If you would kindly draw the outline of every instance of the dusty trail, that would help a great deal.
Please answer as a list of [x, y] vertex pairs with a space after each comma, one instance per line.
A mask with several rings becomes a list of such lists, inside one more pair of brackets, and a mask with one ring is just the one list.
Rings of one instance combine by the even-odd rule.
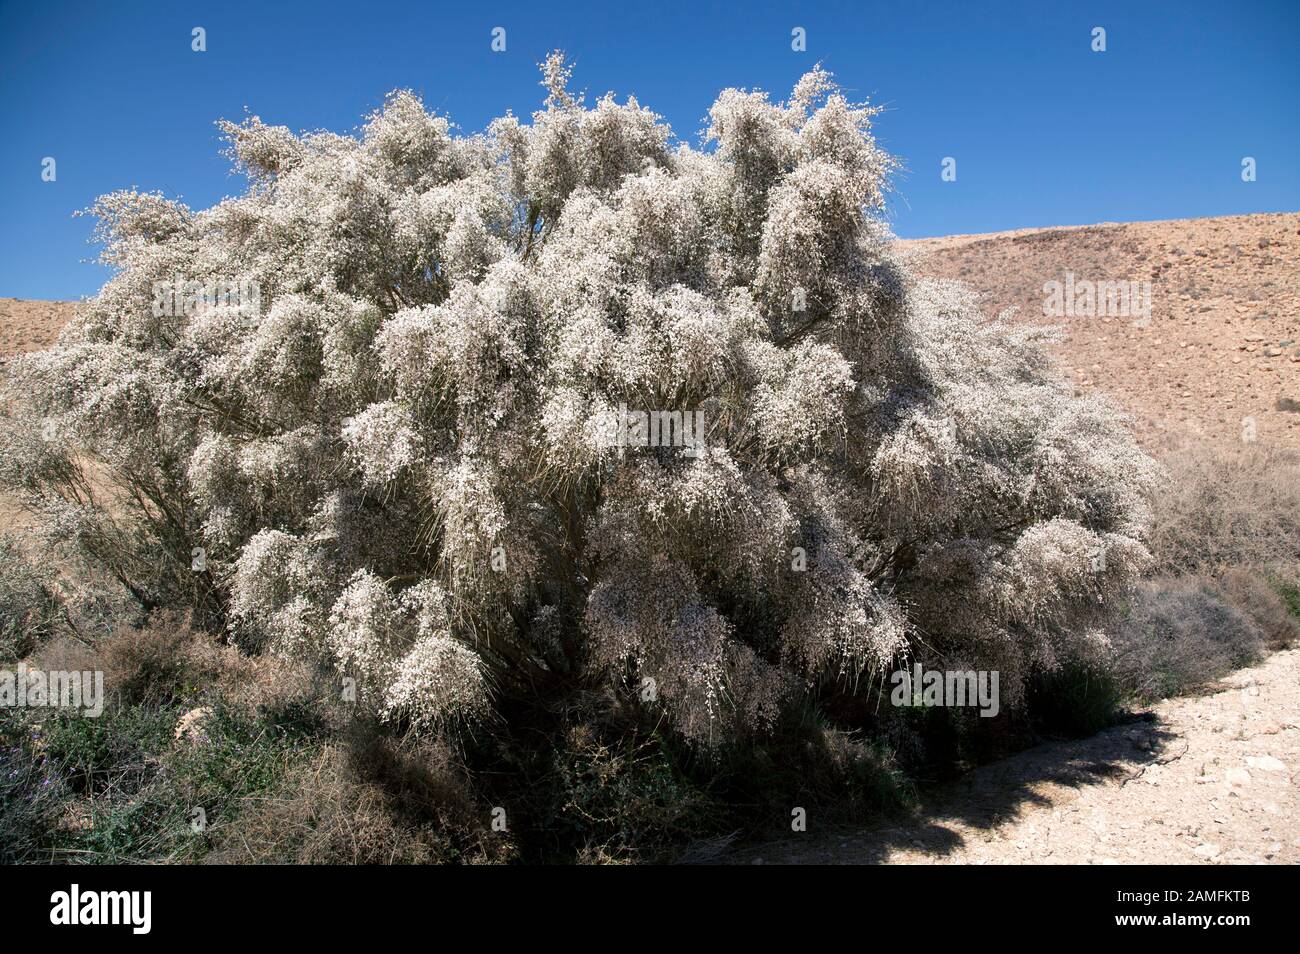
[[1296, 775], [1300, 764], [1300, 650], [1287, 650], [1223, 680], [1212, 694], [1164, 701], [1150, 710], [1151, 720], [1115, 727], [1086, 740], [1046, 744], [978, 769], [934, 795], [909, 824], [819, 835], [812, 817], [808, 833], [745, 850], [728, 861], [768, 863], [1020, 864], [1187, 864], [1300, 863], [1300, 797]]

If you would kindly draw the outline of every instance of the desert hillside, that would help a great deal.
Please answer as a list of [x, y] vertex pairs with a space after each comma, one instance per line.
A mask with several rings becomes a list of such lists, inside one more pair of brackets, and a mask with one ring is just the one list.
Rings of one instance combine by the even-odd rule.
[[[921, 274], [960, 280], [980, 291], [988, 314], [1015, 307], [1017, 320], [1060, 327], [1066, 338], [1056, 350], [1080, 389], [1107, 391], [1131, 412], [1142, 439], [1151, 446], [1241, 440], [1244, 418], [1254, 418], [1256, 440], [1300, 447], [1300, 245], [1300, 213], [1273, 214], [1031, 230], [903, 241], [906, 253]], [[1044, 317], [1045, 283], [1066, 282], [1068, 273], [1077, 281], [1150, 283], [1150, 315], [1144, 323], [1137, 317]]]
[[0, 297], [0, 358], [19, 353], [38, 350], [53, 344], [60, 330], [73, 315], [77, 306], [75, 302], [59, 302], [6, 298]]
[[[1055, 350], [1079, 388], [1109, 392], [1131, 413], [1142, 440], [1154, 448], [1203, 441], [1240, 441], [1245, 418], [1253, 419], [1256, 440], [1300, 448], [1300, 213], [1275, 214], [1042, 229], [902, 241], [907, 256], [921, 274], [960, 280], [979, 290], [989, 315], [1016, 307], [1016, 320], [1061, 327], [1065, 338]], [[1044, 317], [1045, 283], [1066, 281], [1071, 273], [1076, 281], [1150, 283], [1150, 316], [1144, 323], [1136, 317]], [[0, 298], [0, 356], [38, 349], [52, 343], [76, 304]]]

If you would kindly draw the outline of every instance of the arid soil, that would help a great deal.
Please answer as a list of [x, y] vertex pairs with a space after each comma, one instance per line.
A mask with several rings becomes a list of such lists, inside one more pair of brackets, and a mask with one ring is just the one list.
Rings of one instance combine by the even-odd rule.
[[[1017, 320], [1060, 328], [1066, 339], [1054, 349], [1079, 389], [1106, 391], [1131, 413], [1139, 436], [1148, 447], [1159, 449], [1191, 443], [1241, 441], [1249, 417], [1255, 439], [1300, 448], [1300, 212], [1061, 228], [903, 241], [905, 252], [919, 273], [963, 281], [982, 293], [984, 310], [992, 316], [1014, 306]], [[1078, 281], [1150, 283], [1150, 318], [1142, 325], [1140, 316], [1045, 317], [1046, 282], [1066, 282], [1068, 272]]]
[[746, 850], [727, 860], [753, 863], [1052, 864], [1292, 864], [1300, 862], [1300, 791], [1296, 786], [1300, 755], [1300, 650], [1279, 651], [1259, 666], [1232, 674], [1213, 694], [1164, 701], [1145, 714], [1147, 720], [1115, 727], [1085, 740], [1046, 744], [976, 770], [931, 795], [908, 823], [849, 832], [818, 832], [815, 817], [808, 817], [808, 832]]
[[74, 314], [78, 303], [29, 300], [0, 297], [0, 358], [24, 352], [39, 350], [53, 344], [62, 328]]

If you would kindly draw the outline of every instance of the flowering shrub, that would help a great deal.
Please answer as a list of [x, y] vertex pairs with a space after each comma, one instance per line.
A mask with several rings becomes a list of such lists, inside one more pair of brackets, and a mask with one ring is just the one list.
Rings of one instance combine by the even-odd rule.
[[[900, 263], [877, 216], [893, 164], [871, 138], [874, 108], [849, 102], [824, 71], [809, 72], [782, 105], [760, 92], [723, 91], [699, 149], [677, 144], [660, 118], [633, 99], [583, 104], [558, 53], [543, 65], [547, 101], [528, 123], [508, 114], [479, 135], [460, 136], [409, 92], [393, 93], [356, 138], [268, 126], [256, 117], [222, 127], [248, 190], [201, 212], [152, 194], [113, 193], [95, 206], [114, 276], [51, 350], [16, 361], [2, 472], [62, 543], [90, 547], [143, 602], [196, 604], [246, 648], [320, 661], [355, 682], [360, 700], [383, 717], [423, 724], [488, 717], [503, 697], [604, 686], [665, 713], [683, 737], [705, 745], [770, 729], [801, 698], [853, 692], [908, 655], [1002, 673], [1004, 705], [1014, 705], [1029, 674], [1106, 652], [1107, 615], [1142, 567], [1151, 467], [1113, 411], [1095, 398], [1074, 396], [1038, 349], [1040, 333], [985, 319], [958, 286], [915, 280]], [[613, 409], [697, 413], [705, 448], [600, 439]], [[217, 283], [255, 290], [249, 301], [157, 309], [158, 286]], [[90, 470], [116, 488], [106, 496], [94, 490]]]

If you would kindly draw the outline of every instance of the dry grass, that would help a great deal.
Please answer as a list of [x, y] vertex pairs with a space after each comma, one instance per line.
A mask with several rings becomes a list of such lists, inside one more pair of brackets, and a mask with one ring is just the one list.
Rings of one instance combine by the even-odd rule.
[[188, 613], [161, 611], [153, 614], [141, 628], [122, 624], [108, 636], [90, 645], [66, 635], [52, 639], [31, 656], [31, 665], [48, 670], [102, 670], [107, 693], [120, 705], [153, 707], [192, 704], [208, 696], [219, 698], [224, 706], [252, 719], [259, 713], [281, 713], [295, 705], [305, 706], [321, 700], [327, 685], [307, 669], [270, 656], [250, 657], [193, 626]]
[[289, 775], [280, 793], [245, 804], [235, 823], [226, 829], [215, 852], [207, 858], [213, 863], [384, 864], [506, 861], [515, 853], [509, 832], [491, 832], [487, 810], [477, 809], [468, 784], [451, 750], [440, 741], [398, 741], [371, 734], [354, 734], [346, 744], [328, 744], [316, 758]]
[[1189, 451], [1176, 454], [1165, 460], [1171, 478], [1157, 500], [1156, 518], [1151, 548], [1161, 569], [1172, 574], [1203, 573], [1218, 576], [1236, 567], [1253, 568], [1295, 580], [1300, 557], [1300, 453], [1274, 448], [1258, 448], [1248, 445], [1232, 451]]
[[1260, 658], [1266, 651], [1288, 647], [1300, 634], [1300, 624], [1282, 594], [1300, 578], [1300, 454], [1285, 450], [1247, 445], [1234, 448], [1184, 450], [1165, 459], [1170, 481], [1157, 498], [1152, 543], [1158, 575], [1144, 583], [1136, 594], [1130, 613], [1115, 637], [1117, 656], [1114, 675], [1138, 699], [1151, 700], [1190, 691]]
[[1267, 650], [1274, 651], [1290, 647], [1300, 636], [1300, 623], [1280, 594], [1278, 586], [1259, 572], [1245, 568], [1235, 568], [1224, 573], [1218, 582], [1227, 599], [1253, 622], [1260, 631]]
[[0, 533], [0, 663], [8, 663], [24, 657], [53, 635], [58, 626], [59, 612], [58, 602], [50, 585], [50, 579], [28, 560], [13, 537]]
[[1265, 651], [1264, 635], [1251, 619], [1228, 602], [1224, 593], [1206, 578], [1160, 578], [1143, 583], [1136, 595], [1130, 614], [1114, 637], [1116, 653], [1113, 670], [1122, 685], [1140, 699], [1155, 700], [1185, 692], [1259, 659]]

